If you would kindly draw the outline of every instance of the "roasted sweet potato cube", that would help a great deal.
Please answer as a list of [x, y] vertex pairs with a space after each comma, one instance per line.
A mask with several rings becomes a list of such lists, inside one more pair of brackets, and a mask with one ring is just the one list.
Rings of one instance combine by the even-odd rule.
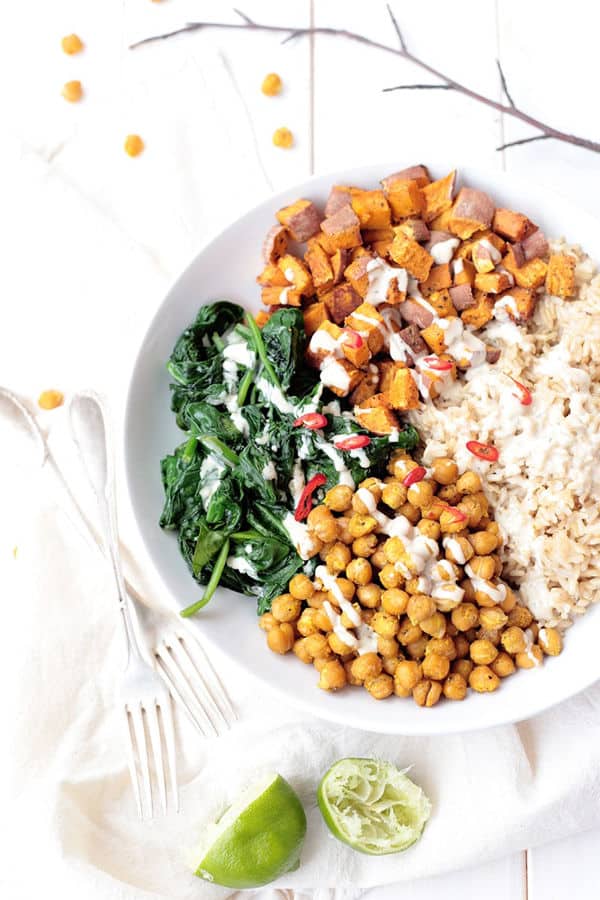
[[499, 236], [488, 230], [476, 234], [470, 239], [463, 241], [456, 250], [456, 256], [460, 258], [472, 258], [473, 252], [483, 241], [483, 247], [488, 249], [492, 255], [495, 261], [499, 262], [501, 257], [497, 254], [502, 254], [506, 246], [506, 242]]
[[257, 277], [257, 282], [262, 285], [267, 286], [276, 286], [285, 287], [289, 285], [289, 282], [284, 274], [276, 264], [267, 264], [261, 273]]
[[350, 284], [345, 283], [336, 286], [329, 292], [322, 297], [324, 301], [331, 317], [338, 324], [342, 324], [347, 316], [348, 316], [362, 303], [362, 299]]
[[423, 187], [431, 181], [427, 168], [423, 165], [419, 164], [399, 171], [383, 178], [381, 183], [385, 191], [389, 189], [391, 185], [398, 181], [412, 180], [416, 181], [419, 187]]
[[456, 311], [452, 302], [448, 289], [445, 288], [440, 290], [431, 292], [428, 296], [427, 301], [436, 311], [438, 316], [444, 318], [456, 316]]
[[495, 211], [492, 225], [493, 231], [512, 242], [522, 241], [529, 232], [531, 227], [531, 222], [525, 215], [505, 208], [497, 208]]
[[424, 208], [425, 204], [422, 190], [415, 180], [406, 179], [405, 181], [399, 180], [390, 185], [386, 192], [387, 197], [392, 213], [394, 220], [397, 221], [407, 217], [420, 215]]
[[288, 241], [288, 233], [286, 228], [281, 225], [274, 225], [267, 234], [264, 241], [262, 251], [263, 257], [265, 264], [276, 262], [278, 258], [286, 253]]
[[355, 367], [346, 358], [338, 359], [331, 355], [321, 366], [321, 370], [320, 378], [322, 383], [338, 396], [346, 396], [355, 389], [365, 376], [365, 373]]
[[399, 428], [399, 422], [393, 410], [386, 405], [376, 405], [375, 401], [381, 396], [376, 394], [368, 400], [364, 406], [355, 408], [354, 412], [357, 422], [364, 428], [372, 433], [379, 435], [385, 435]]
[[337, 249], [332, 255], [330, 259], [333, 275], [333, 280], [334, 284], [337, 284], [343, 280], [343, 274], [350, 261], [350, 251], [346, 249]]
[[442, 213], [449, 209], [452, 205], [454, 191], [456, 180], [456, 171], [454, 170], [444, 177], [427, 185], [422, 189], [425, 201], [423, 217], [426, 222], [430, 222]]
[[394, 229], [391, 227], [362, 229], [363, 240], [365, 244], [370, 244], [375, 241], [392, 241], [394, 237]]
[[467, 187], [462, 187], [459, 192], [452, 208], [452, 214], [448, 222], [448, 229], [462, 239], [468, 239], [476, 232], [489, 228], [492, 223], [494, 212], [494, 204], [491, 198], [482, 191]]
[[453, 286], [449, 290], [450, 297], [454, 306], [457, 311], [461, 312], [476, 305], [476, 301], [473, 292], [472, 284], [467, 283]]
[[333, 271], [329, 257], [320, 244], [315, 241], [311, 241], [308, 246], [304, 258], [310, 270], [315, 288], [329, 288], [333, 286], [334, 282]]
[[522, 321], [528, 321], [533, 315], [537, 302], [538, 297], [535, 290], [518, 287], [512, 287], [496, 298], [496, 304], [502, 303], [511, 318]]
[[389, 257], [392, 244], [392, 240], [386, 240], [384, 241], [374, 241], [371, 245], [372, 250], [379, 256], [384, 259]]
[[382, 350], [384, 343], [384, 334], [385, 324], [383, 318], [374, 306], [368, 303], [361, 303], [346, 319], [345, 324], [354, 330], [362, 333], [366, 332], [368, 346], [373, 356]]
[[331, 354], [338, 354], [341, 347], [343, 332], [339, 326], [327, 319], [323, 319], [310, 338], [306, 352], [306, 358], [310, 365], [317, 368], [325, 358]]
[[422, 243], [428, 240], [430, 236], [430, 229], [422, 219], [418, 218], [408, 218], [393, 229], [395, 234], [397, 229], [408, 237], [420, 243]]
[[406, 364], [400, 361], [385, 360], [379, 363], [378, 362], [379, 378], [379, 392], [386, 395], [389, 393], [395, 373], [399, 369], [406, 369]]
[[259, 310], [255, 316], [255, 321], [259, 328], [261, 328], [267, 323], [271, 316], [273, 312], [268, 312], [264, 310]]
[[335, 249], [351, 249], [361, 245], [362, 241], [360, 230], [360, 221], [351, 206], [345, 206], [340, 209], [333, 215], [326, 218], [320, 225], [322, 231], [328, 238]]
[[361, 406], [377, 392], [378, 388], [378, 378], [372, 378], [367, 374], [352, 392], [349, 397], [350, 402], [355, 406]]
[[434, 322], [430, 325], [421, 331], [421, 335], [433, 352], [438, 355], [442, 353], [446, 349], [445, 336], [445, 331]]
[[353, 260], [344, 272], [344, 276], [358, 294], [363, 298], [366, 296], [369, 286], [369, 280], [367, 267], [372, 258], [371, 255], [362, 255]]
[[533, 226], [533, 231], [526, 236], [521, 245], [521, 249], [525, 260], [530, 260], [537, 257], [546, 258], [549, 253], [549, 245], [546, 236], [540, 229]]
[[425, 281], [429, 275], [432, 266], [434, 261], [432, 256], [418, 243], [410, 239], [403, 233], [400, 232], [396, 234], [390, 250], [390, 256], [397, 264], [404, 268], [419, 281]]
[[494, 299], [484, 293], [476, 290], [474, 298], [476, 302], [474, 306], [466, 309], [461, 314], [461, 318], [464, 324], [473, 326], [476, 329], [480, 329], [493, 318], [494, 306]]
[[431, 292], [438, 291], [448, 288], [452, 285], [451, 264], [449, 263], [438, 265], [434, 265], [431, 269], [428, 278], [420, 284], [420, 291], [424, 297], [428, 297]]
[[461, 258], [452, 261], [452, 268], [454, 280], [454, 285], [457, 286], [464, 284], [468, 284], [473, 285], [476, 272], [475, 268], [470, 260]]
[[449, 222], [452, 215], [452, 208], [450, 207], [438, 215], [429, 222], [428, 226], [431, 230], [435, 230], [449, 232]]
[[364, 229], [379, 229], [388, 227], [391, 222], [391, 213], [390, 206], [382, 190], [365, 190], [351, 187], [350, 192], [352, 208], [360, 221], [360, 227]]
[[419, 394], [417, 385], [410, 369], [406, 368], [396, 369], [394, 373], [389, 391], [390, 404], [394, 409], [403, 410], [416, 409], [419, 405]]
[[321, 217], [316, 207], [313, 202], [305, 199], [300, 199], [289, 206], [281, 209], [277, 212], [276, 216], [280, 224], [286, 227], [294, 240], [300, 242], [305, 242], [319, 231]]
[[311, 275], [305, 264], [298, 258], [289, 254], [287, 254], [278, 261], [278, 266], [289, 283], [293, 284], [294, 289], [304, 296], [310, 296], [315, 292]]
[[488, 273], [478, 273], [475, 277], [475, 288], [486, 293], [493, 294], [498, 294], [512, 286], [512, 279], [506, 272], [490, 272]]
[[315, 302], [306, 307], [303, 312], [305, 333], [309, 339], [312, 335], [324, 322], [329, 320], [326, 305], [322, 302]]
[[325, 252], [328, 256], [332, 256], [336, 252], [336, 248], [329, 237], [321, 231], [320, 231], [307, 242], [307, 246], [312, 246], [314, 242], [319, 245]]
[[477, 274], [484, 274], [493, 272], [496, 264], [493, 249], [480, 242], [475, 245], [472, 251], [472, 260]]
[[575, 269], [576, 261], [573, 256], [566, 254], [551, 254], [548, 265], [546, 280], [546, 289], [548, 293], [559, 297], [566, 298], [576, 296]]
[[348, 205], [350, 203], [351, 195], [351, 188], [347, 186], [335, 185], [331, 187], [325, 208], [325, 217], [331, 216], [343, 207]]
[[361, 341], [360, 346], [356, 347], [356, 338], [353, 340], [343, 340], [341, 345], [344, 356], [354, 366], [359, 369], [367, 367], [371, 357], [371, 353], [368, 346], [367, 336], [363, 336], [356, 332], [356, 337]]
[[525, 262], [521, 267], [516, 267], [514, 256], [509, 248], [509, 250], [503, 260], [503, 265], [513, 276], [517, 285], [521, 287], [534, 289], [543, 285], [545, 281], [548, 267], [546, 263], [541, 259], [535, 258]]
[[299, 307], [301, 304], [301, 294], [290, 286], [286, 287], [272, 286], [267, 286], [262, 288], [261, 295], [263, 304], [269, 306], [288, 306]]

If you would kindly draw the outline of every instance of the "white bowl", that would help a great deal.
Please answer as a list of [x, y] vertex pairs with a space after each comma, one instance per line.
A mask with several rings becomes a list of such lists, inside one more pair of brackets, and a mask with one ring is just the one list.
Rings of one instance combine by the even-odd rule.
[[[138, 355], [130, 382], [125, 427], [126, 471], [131, 500], [146, 548], [177, 609], [186, 606], [201, 593], [180, 555], [175, 536], [160, 529], [158, 523], [163, 501], [159, 461], [183, 439], [170, 410], [169, 378], [165, 365], [178, 336], [194, 318], [200, 305], [225, 297], [251, 309], [259, 307], [259, 290], [255, 282], [263, 237], [273, 223], [276, 210], [300, 197], [310, 198], [322, 206], [333, 183], [378, 187], [378, 179], [414, 161], [401, 160], [394, 163], [358, 168], [317, 177], [272, 197], [239, 219], [199, 252], [171, 288], [150, 325]], [[258, 629], [254, 599], [219, 589], [209, 605], [195, 617], [207, 642], [214, 644], [285, 701], [323, 718], [374, 732], [421, 735], [467, 731], [517, 721], [532, 716], [590, 686], [598, 677], [597, 648], [600, 644], [600, 608], [594, 608], [568, 632], [564, 652], [538, 669], [521, 672], [506, 680], [494, 695], [471, 695], [462, 703], [444, 702], [429, 710], [395, 697], [378, 704], [363, 690], [348, 689], [334, 695], [317, 689], [317, 671], [301, 663], [292, 653], [282, 658], [267, 650], [264, 633]], [[565, 235], [570, 241], [579, 243], [596, 259], [600, 259], [599, 223], [568, 200], [501, 173], [466, 167], [459, 170], [463, 183], [488, 191], [498, 204], [525, 212], [551, 236]], [[431, 167], [437, 178], [447, 173], [448, 166]]]

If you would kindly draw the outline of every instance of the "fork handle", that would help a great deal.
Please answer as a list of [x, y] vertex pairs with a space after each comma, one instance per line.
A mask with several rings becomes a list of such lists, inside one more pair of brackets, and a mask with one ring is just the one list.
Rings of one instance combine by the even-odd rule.
[[104, 406], [99, 396], [93, 392], [87, 391], [75, 395], [71, 400], [69, 411], [72, 436], [77, 447], [83, 467], [96, 497], [103, 539], [110, 561], [117, 589], [118, 602], [125, 633], [128, 657], [132, 654], [144, 660], [134, 625], [136, 615], [128, 596], [121, 565], [118, 537], [113, 455]]

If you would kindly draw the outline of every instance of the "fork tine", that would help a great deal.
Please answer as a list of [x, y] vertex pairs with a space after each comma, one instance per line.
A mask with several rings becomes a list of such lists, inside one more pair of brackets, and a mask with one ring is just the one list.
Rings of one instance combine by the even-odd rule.
[[[165, 647], [159, 646], [155, 651], [155, 656], [158, 662], [158, 670], [166, 682], [173, 695], [186, 711], [192, 722], [197, 729], [203, 736], [207, 736], [207, 727], [214, 735], [218, 734], [212, 722], [200, 704], [196, 701], [194, 705], [194, 709], [200, 712], [204, 721], [204, 725], [200, 720], [188, 701], [184, 696], [179, 687], [177, 678], [174, 674], [174, 670], [177, 671], [173, 664], [172, 658]], [[195, 695], [192, 695], [195, 701]]]
[[178, 634], [179, 641], [197, 671], [198, 667], [194, 659], [193, 655], [188, 648], [192, 645], [194, 653], [198, 652], [205, 664], [206, 671], [211, 672], [212, 689], [211, 694], [214, 698], [215, 687], [221, 701], [221, 705], [216, 701], [221, 711], [224, 706], [234, 722], [238, 719], [238, 714], [216, 670], [202, 645], [196, 638], [189, 634]]
[[[169, 647], [174, 663], [178, 665], [182, 675], [191, 690], [205, 709], [207, 715], [212, 711], [211, 722], [214, 716], [223, 722], [226, 728], [230, 727], [223, 711], [216, 702], [203, 672], [197, 666], [179, 637]], [[202, 693], [195, 689], [199, 682], [204, 689]], [[220, 733], [218, 727], [214, 725], [216, 733]]]
[[176, 767], [176, 752], [175, 745], [174, 728], [170, 696], [168, 696], [163, 704], [159, 704], [159, 708], [163, 724], [163, 731], [167, 753], [167, 758], [171, 790], [174, 804], [175, 812], [179, 812], [179, 804], [178, 789]]
[[140, 790], [134, 751], [134, 739], [131, 727], [130, 716], [126, 704], [123, 708], [123, 718], [126, 734], [126, 750], [128, 767], [136, 804], [139, 819], [143, 819], [143, 814]]
[[146, 710], [146, 723], [149, 734], [154, 762], [155, 772], [163, 815], [167, 814], [167, 798], [166, 783], [161, 742], [160, 728], [156, 705], [150, 705]]
[[140, 701], [138, 709], [130, 709], [140, 766], [144, 791], [144, 798], [149, 818], [153, 818], [153, 804], [150, 777], [148, 751], [147, 746], [144, 726], [143, 709]]

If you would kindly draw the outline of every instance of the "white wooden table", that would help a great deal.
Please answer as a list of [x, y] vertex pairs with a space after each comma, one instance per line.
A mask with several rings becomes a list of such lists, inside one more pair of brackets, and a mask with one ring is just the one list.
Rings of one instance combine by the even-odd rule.
[[[13, 25], [0, 36], [8, 98], [5, 139], [0, 155], [17, 155], [23, 174], [19, 206], [12, 209], [15, 227], [25, 227], [47, 279], [49, 301], [36, 306], [37, 328], [32, 333], [28, 307], [23, 303], [3, 309], [12, 333], [28, 329], [28, 353], [39, 362], [35, 372], [24, 370], [18, 348], [3, 340], [2, 375], [23, 391], [37, 391], [44, 371], [61, 387], [88, 382], [117, 394], [105, 353], [126, 354], [136, 345], [168, 281], [202, 242], [272, 189], [280, 189], [311, 174], [397, 156], [405, 164], [445, 156], [450, 167], [463, 161], [505, 168], [567, 193], [592, 210], [600, 204], [600, 157], [550, 140], [496, 153], [497, 145], [530, 134], [524, 127], [449, 91], [381, 93], [384, 86], [428, 80], [418, 71], [396, 57], [330, 37], [303, 38], [282, 46], [276, 35], [215, 31], [189, 35], [128, 53], [127, 41], [193, 18], [237, 20], [227, 5], [194, 0], [128, 0], [123, 7], [58, 0], [38, 7], [36, 28], [29, 28], [27, 4], [17, 4]], [[524, 109], [565, 130], [600, 139], [596, 109], [598, 12], [584, 0], [569, 3], [465, 0], [404, 3], [392, 1], [410, 50], [462, 81], [500, 100], [501, 91], [494, 59], [500, 58], [516, 102]], [[526, 851], [484, 867], [402, 887], [403, 900], [425, 900], [439, 893], [446, 899], [529, 900], [597, 900], [600, 893], [600, 833], [589, 833], [558, 844]], [[396, 40], [383, 1], [240, 0], [246, 14], [271, 24], [334, 25], [368, 33], [372, 37], [392, 44]], [[62, 354], [59, 332], [75, 336], [90, 324], [84, 297], [78, 296], [86, 267], [97, 272], [99, 252], [107, 259], [105, 310], [95, 317], [93, 342], [73, 340]], [[80, 76], [87, 96], [79, 108], [69, 107], [58, 96], [62, 82]], [[74, 30], [88, 45], [84, 55], [71, 59], [60, 54], [59, 38]], [[282, 96], [265, 99], [258, 87], [266, 71], [278, 71], [286, 84]], [[118, 240], [132, 249], [129, 271], [110, 272], [111, 245]], [[124, 134], [139, 131], [148, 146], [140, 159], [131, 161], [121, 151]], [[294, 131], [295, 147], [286, 152], [271, 146], [272, 131], [282, 124]], [[110, 310], [125, 297], [131, 298], [123, 334], [112, 332]], [[156, 277], [140, 283], [136, 260], [153, 259]], [[31, 261], [27, 247], [13, 248], [26, 285]], [[220, 124], [206, 133], [202, 111], [209, 105]], [[11, 71], [22, 71], [18, 85], [9, 86]], [[372, 900], [385, 896], [377, 888], [367, 894]]]

